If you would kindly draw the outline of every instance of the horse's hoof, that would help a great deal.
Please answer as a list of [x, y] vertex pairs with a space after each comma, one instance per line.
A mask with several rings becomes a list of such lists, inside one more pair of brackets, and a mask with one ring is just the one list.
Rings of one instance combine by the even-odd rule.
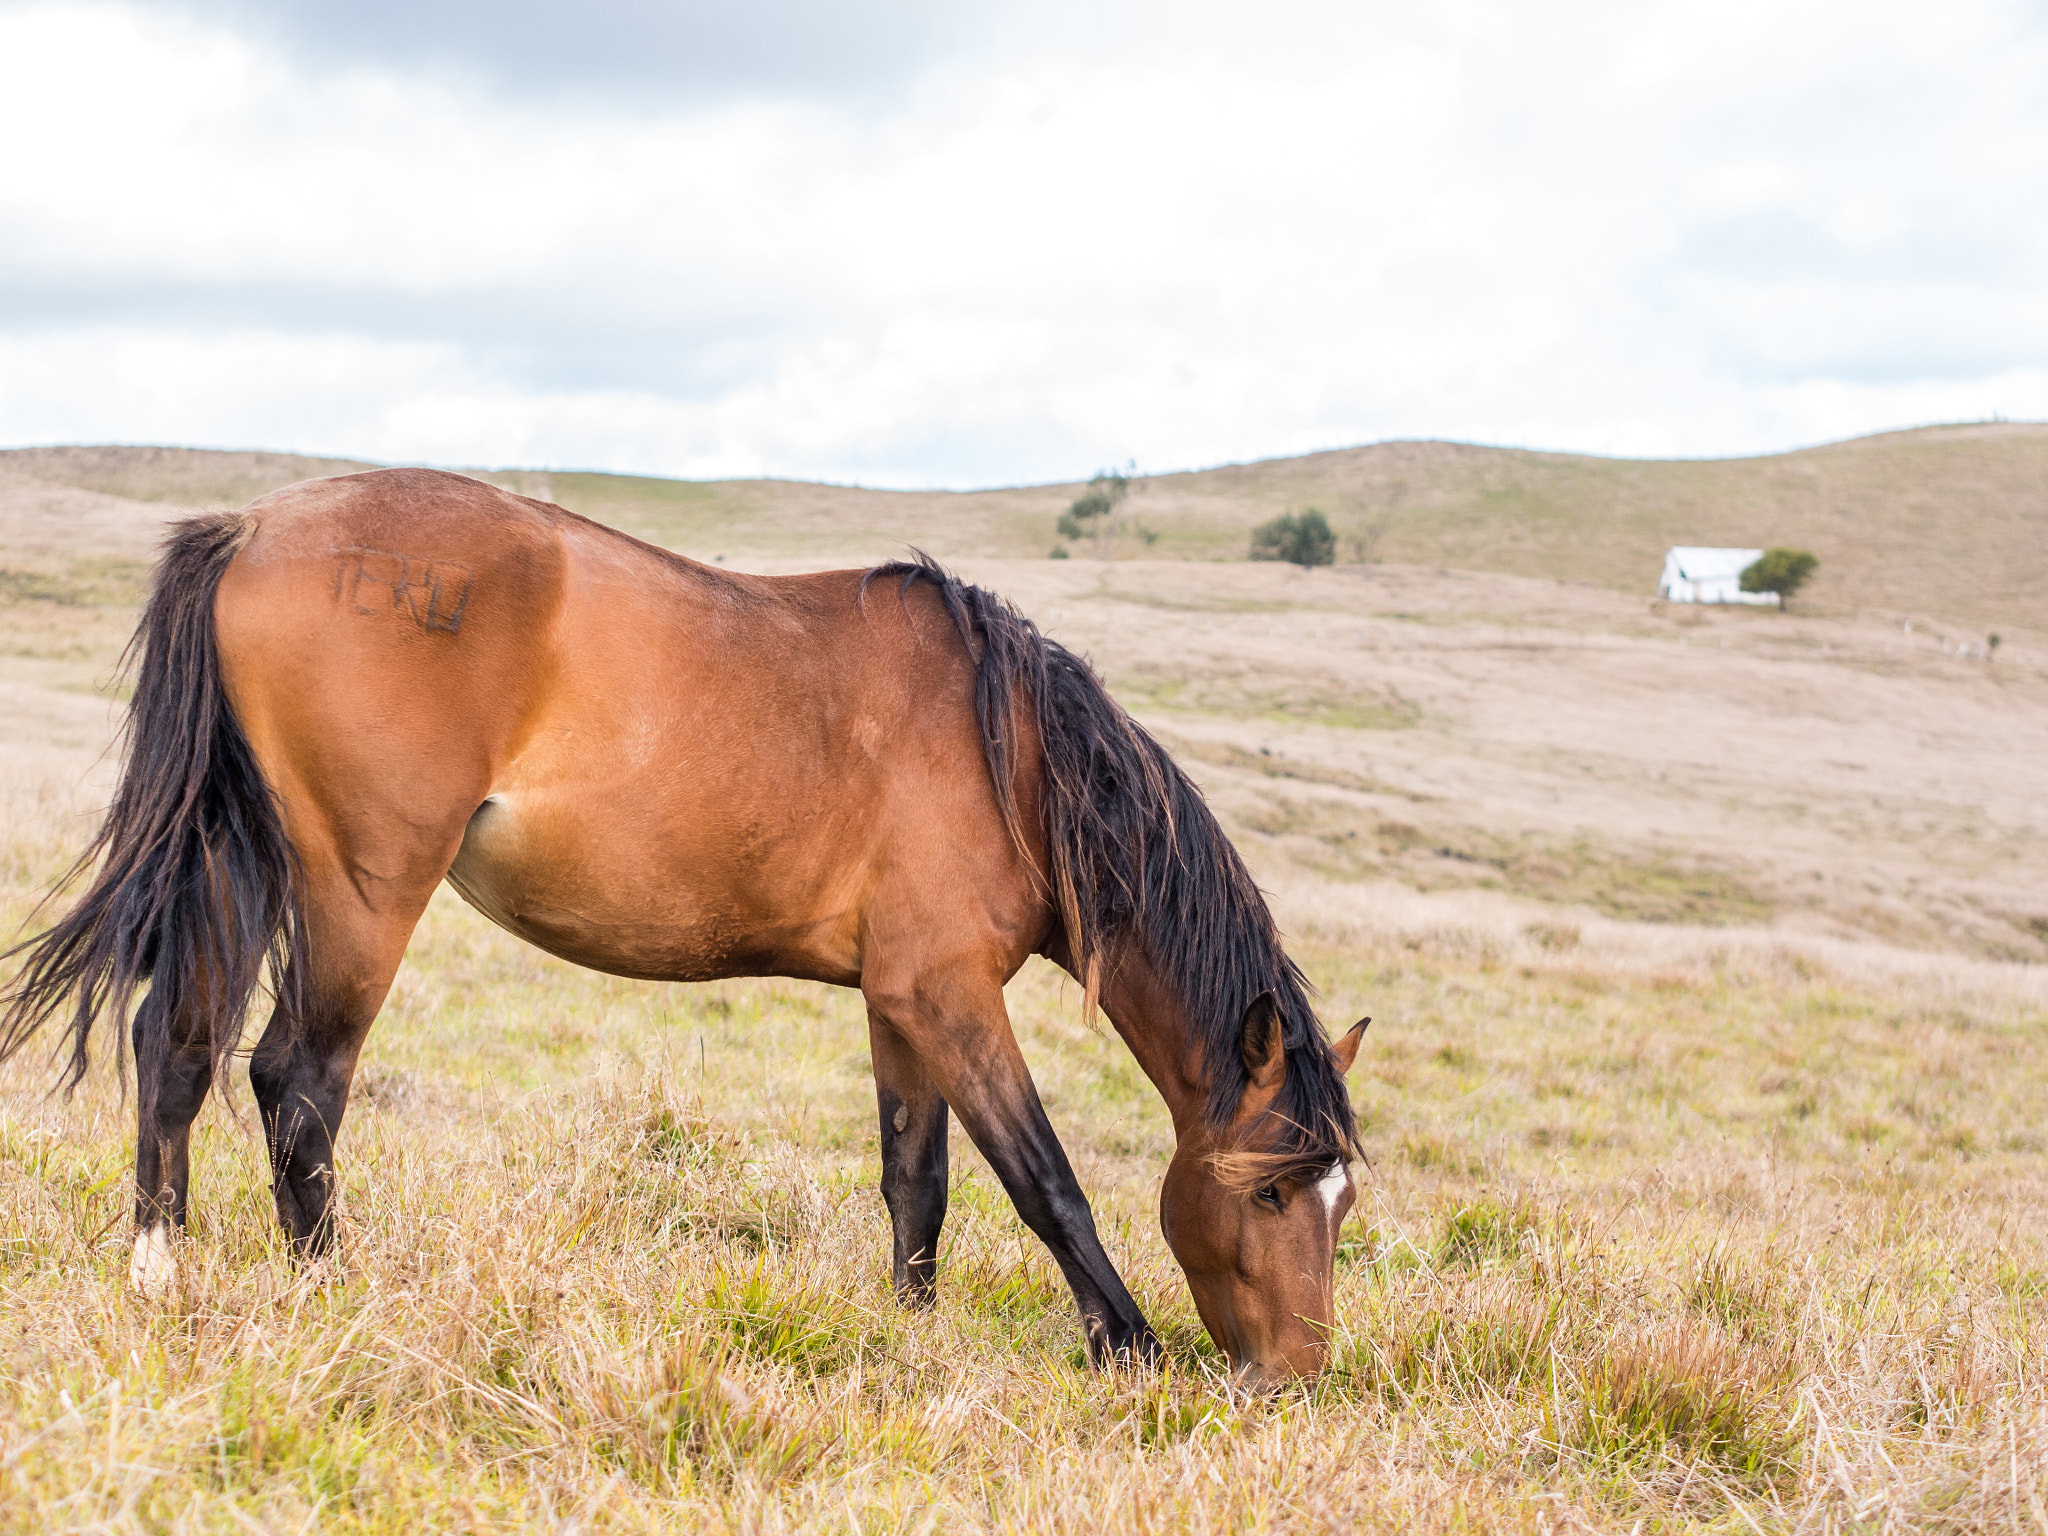
[[175, 1276], [175, 1262], [172, 1252], [171, 1230], [168, 1223], [158, 1222], [137, 1235], [131, 1261], [130, 1282], [143, 1297], [153, 1300], [160, 1299], [168, 1290]]

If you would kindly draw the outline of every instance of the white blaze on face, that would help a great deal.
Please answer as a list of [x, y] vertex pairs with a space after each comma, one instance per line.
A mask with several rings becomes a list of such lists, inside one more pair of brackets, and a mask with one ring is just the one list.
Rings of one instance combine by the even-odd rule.
[[1324, 1202], [1327, 1213], [1335, 1220], [1339, 1201], [1349, 1182], [1348, 1168], [1340, 1161], [1332, 1165], [1315, 1187]]
[[153, 1298], [161, 1296], [170, 1284], [175, 1272], [169, 1223], [160, 1221], [137, 1235], [131, 1262], [130, 1280], [135, 1289], [146, 1297]]

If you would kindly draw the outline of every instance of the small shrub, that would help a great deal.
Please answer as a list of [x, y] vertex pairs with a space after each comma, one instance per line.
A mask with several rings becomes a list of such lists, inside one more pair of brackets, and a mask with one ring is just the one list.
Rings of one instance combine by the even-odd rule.
[[1739, 580], [1741, 590], [1748, 593], [1774, 593], [1785, 603], [1806, 583], [1818, 565], [1817, 557], [1807, 551], [1775, 546], [1765, 551], [1761, 557], [1742, 571]]
[[1049, 558], [1057, 560], [1070, 559], [1070, 552], [1063, 543], [1056, 543], [1050, 550]]
[[1060, 539], [1078, 541], [1093, 536], [1100, 545], [1112, 530], [1115, 509], [1130, 493], [1130, 480], [1125, 474], [1105, 469], [1091, 479], [1087, 490], [1072, 502], [1055, 524]]
[[1305, 568], [1333, 564], [1337, 541], [1323, 513], [1312, 507], [1297, 514], [1284, 514], [1259, 526], [1251, 534], [1250, 559], [1284, 561]]

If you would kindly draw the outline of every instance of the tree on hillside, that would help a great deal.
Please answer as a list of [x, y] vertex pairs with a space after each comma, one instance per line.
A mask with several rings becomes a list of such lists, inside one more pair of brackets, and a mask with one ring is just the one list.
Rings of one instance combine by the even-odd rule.
[[1740, 590], [1750, 593], [1775, 593], [1784, 604], [1806, 583], [1818, 565], [1817, 557], [1807, 551], [1775, 546], [1742, 571], [1739, 580]]
[[1336, 539], [1323, 512], [1310, 506], [1298, 514], [1284, 514], [1256, 527], [1251, 535], [1250, 558], [1254, 560], [1281, 560], [1306, 568], [1334, 563]]
[[1116, 509], [1130, 493], [1130, 478], [1117, 470], [1102, 470], [1093, 477], [1083, 495], [1074, 500], [1058, 520], [1056, 527], [1060, 538], [1078, 541], [1092, 536], [1096, 543], [1098, 556], [1104, 555], [1114, 527]]

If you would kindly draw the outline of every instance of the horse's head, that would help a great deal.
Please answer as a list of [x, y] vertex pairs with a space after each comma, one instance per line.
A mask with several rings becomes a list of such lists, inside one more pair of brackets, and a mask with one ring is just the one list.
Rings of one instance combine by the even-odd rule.
[[[1355, 1199], [1355, 1184], [1342, 1154], [1319, 1160], [1290, 1150], [1301, 1130], [1275, 1114], [1288, 1071], [1280, 1021], [1270, 997], [1260, 997], [1245, 1015], [1242, 1046], [1248, 1081], [1230, 1124], [1184, 1131], [1161, 1191], [1161, 1219], [1165, 1238], [1186, 1274], [1199, 1314], [1245, 1385], [1260, 1388], [1321, 1370], [1334, 1316], [1334, 1267], [1338, 1232]], [[1331, 1048], [1341, 1071], [1351, 1070], [1368, 1020], [1362, 1020]]]

